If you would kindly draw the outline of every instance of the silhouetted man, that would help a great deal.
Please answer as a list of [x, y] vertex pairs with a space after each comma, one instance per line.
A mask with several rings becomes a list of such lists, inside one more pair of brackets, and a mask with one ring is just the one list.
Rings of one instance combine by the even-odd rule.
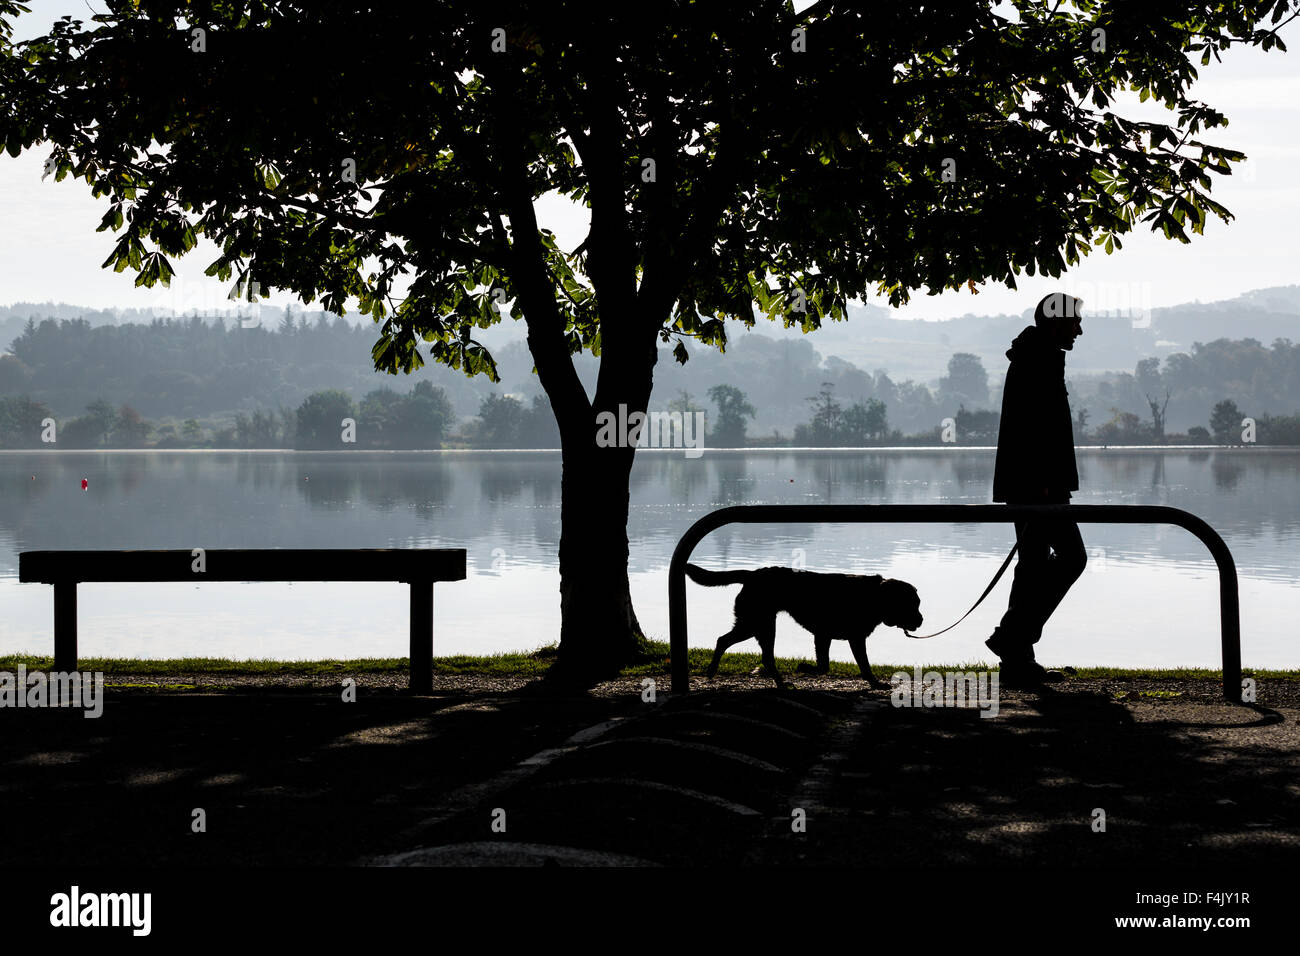
[[[1081, 300], [1057, 292], [1044, 298], [1035, 309], [1035, 325], [1024, 328], [1005, 355], [1011, 360], [1005, 379], [992, 500], [1014, 504], [1065, 504], [1078, 487], [1071, 412], [1064, 380], [1065, 355], [1081, 332]], [[1034, 645], [1040, 640], [1045, 623], [1085, 568], [1087, 555], [1076, 523], [1066, 520], [1038, 519], [1016, 522], [1019, 553], [1007, 611], [986, 645], [1002, 660], [1000, 680], [1004, 686], [1033, 687], [1063, 679], [1059, 671], [1048, 671], [1035, 661]]]

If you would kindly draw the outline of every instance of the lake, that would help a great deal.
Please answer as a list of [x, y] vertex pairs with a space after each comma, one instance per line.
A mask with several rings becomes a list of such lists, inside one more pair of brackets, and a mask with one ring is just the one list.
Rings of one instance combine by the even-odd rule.
[[[17, 582], [18, 552], [46, 549], [462, 547], [468, 551], [468, 579], [435, 589], [435, 655], [532, 649], [558, 639], [559, 455], [554, 452], [140, 452], [0, 452], [0, 652], [52, 653], [52, 587]], [[667, 565], [677, 539], [694, 520], [716, 507], [753, 503], [982, 503], [990, 500], [992, 449], [924, 449], [709, 451], [693, 460], [676, 451], [641, 451], [631, 479], [631, 588], [641, 624], [651, 636], [667, 640]], [[309, 658], [407, 655], [407, 586], [395, 583], [186, 584], [92, 584], [79, 587], [80, 650], [84, 656]], [[1258, 667], [1300, 667], [1295, 625], [1300, 612], [1300, 450], [1246, 449], [1081, 449], [1078, 503], [1163, 504], [1199, 514], [1226, 539], [1239, 567], [1244, 663]], [[1083, 525], [1090, 565], [1046, 629], [1038, 656], [1051, 665], [1216, 666], [1220, 663], [1217, 571], [1197, 538], [1177, 527]], [[907, 579], [920, 589], [926, 633], [952, 623], [982, 591], [1015, 539], [1010, 525], [924, 525], [732, 525], [705, 538], [692, 560], [711, 568], [801, 563], [810, 570], [876, 573]], [[989, 661], [983, 644], [1005, 608], [1011, 574], [962, 626], [932, 641], [914, 642], [892, 627], [878, 629], [867, 648], [874, 663]], [[704, 589], [688, 583], [692, 646], [708, 646], [729, 627], [735, 588]], [[812, 637], [783, 616], [778, 627], [778, 655], [812, 658]], [[835, 659], [851, 660], [846, 647], [836, 641]]]

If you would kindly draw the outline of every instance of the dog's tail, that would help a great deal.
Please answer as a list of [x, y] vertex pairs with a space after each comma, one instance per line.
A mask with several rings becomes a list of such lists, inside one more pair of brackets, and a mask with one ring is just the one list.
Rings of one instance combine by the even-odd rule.
[[718, 571], [710, 571], [688, 563], [686, 567], [687, 576], [696, 583], [705, 586], [720, 586], [744, 582], [747, 576], [752, 572], [748, 570]]

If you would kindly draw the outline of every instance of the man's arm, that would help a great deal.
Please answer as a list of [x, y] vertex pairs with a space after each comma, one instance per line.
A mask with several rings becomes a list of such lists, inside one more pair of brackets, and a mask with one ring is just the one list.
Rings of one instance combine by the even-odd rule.
[[[1024, 383], [1027, 400], [1022, 421], [1024, 436], [1032, 448], [1041, 449], [1048, 435], [1051, 424], [1048, 412], [1051, 405], [1050, 396], [1055, 384], [1051, 376], [1043, 374], [1041, 367], [1030, 366], [1023, 371], [1027, 372]], [[1051, 488], [1043, 483], [1032, 493], [1040, 502], [1047, 502], [1051, 496]], [[1040, 474], [1045, 463], [1040, 457], [1033, 455], [1032, 464]], [[1034, 488], [1042, 478], [1037, 475], [1027, 476], [1030, 480], [1029, 488]]]

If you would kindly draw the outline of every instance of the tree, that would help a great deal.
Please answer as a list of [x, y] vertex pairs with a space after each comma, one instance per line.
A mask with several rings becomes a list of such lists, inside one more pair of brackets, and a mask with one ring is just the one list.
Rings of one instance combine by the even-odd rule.
[[933, 396], [926, 386], [909, 380], [905, 380], [897, 385], [895, 401], [889, 406], [896, 409], [896, 422], [909, 432], [921, 429], [937, 429], [938, 410]]
[[1282, 416], [1265, 415], [1260, 415], [1257, 423], [1258, 429], [1257, 441], [1261, 444], [1271, 444], [1296, 445], [1300, 444], [1300, 415]]
[[286, 305], [284, 312], [276, 332], [282, 335], [292, 335], [295, 331], [295, 325], [290, 307]]
[[885, 440], [889, 434], [889, 428], [886, 403], [879, 399], [873, 398], [866, 403], [866, 412], [863, 422], [864, 430], [867, 436], [874, 440]]
[[531, 406], [523, 411], [519, 437], [520, 447], [533, 448], [560, 448], [560, 436], [547, 399], [544, 394], [535, 394], [532, 399]]
[[520, 447], [519, 432], [524, 415], [524, 406], [517, 398], [507, 395], [503, 396], [493, 393], [481, 402], [478, 416], [482, 425], [478, 435], [480, 443], [488, 448]]
[[810, 396], [805, 400], [813, 405], [814, 412], [809, 431], [810, 443], [814, 445], [834, 445], [838, 438], [841, 425], [842, 407], [834, 398], [834, 384], [830, 382], [823, 382], [822, 387], [816, 396]]
[[[1244, 155], [1196, 137], [1227, 119], [1189, 95], [1197, 70], [1234, 42], [1272, 49], [1288, 5], [1269, 0], [1215, 6], [1188, 2], [1063, 5], [1021, 0], [1010, 17], [982, 2], [934, 11], [904, 4], [875, 7], [825, 0], [797, 14], [786, 1], [614, 5], [598, 12], [574, 2], [382, 6], [367, 11], [365, 43], [356, 43], [356, 12], [349, 4], [204, 5], [205, 52], [192, 50], [193, 7], [183, 0], [116, 5], [88, 32], [74, 19], [56, 21], [49, 36], [15, 46], [0, 37], [0, 139], [11, 154], [50, 142], [56, 180], [76, 174], [111, 202], [101, 228], [123, 231], [108, 261], [152, 287], [203, 234], [223, 247], [209, 273], [296, 294], [341, 315], [349, 298], [380, 324], [373, 363], [392, 373], [420, 367], [422, 342], [435, 362], [496, 379], [494, 359], [473, 333], [509, 316], [527, 322], [527, 342], [561, 434], [560, 649], [557, 672], [581, 683], [609, 675], [635, 654], [640, 629], [629, 595], [627, 521], [634, 446], [597, 444], [601, 416], [647, 410], [659, 342], [723, 347], [728, 316], [752, 326], [754, 309], [810, 332], [872, 289], [899, 306], [918, 288], [938, 291], [1042, 272], [1056, 277], [1101, 243], [1108, 254], [1140, 219], [1180, 242], [1229, 211], [1210, 199], [1211, 173], [1226, 174]], [[588, 237], [567, 255], [538, 221], [533, 202], [547, 193], [572, 198], [592, 211]], [[1175, 125], [1125, 119], [1112, 97], [1131, 88], [1169, 107]], [[584, 348], [601, 357], [594, 395], [588, 397], [571, 357]], [[22, 8], [0, 0], [0, 24]]]
[[367, 393], [360, 403], [357, 420], [362, 443], [368, 446], [392, 448], [404, 447], [401, 440], [401, 412], [406, 398], [390, 388], [381, 388]]
[[756, 416], [756, 410], [743, 391], [733, 385], [719, 384], [710, 388], [707, 394], [717, 408], [716, 422], [710, 430], [709, 440], [711, 444], [720, 447], [739, 447], [745, 444], [747, 429], [746, 419]]
[[203, 435], [203, 431], [197, 420], [189, 418], [182, 423], [181, 437], [192, 444], [196, 444], [202, 441]]
[[1135, 368], [1134, 377], [1138, 386], [1144, 393], [1149, 392], [1157, 393], [1164, 385], [1160, 372], [1160, 359], [1156, 357], [1149, 357], [1139, 361]]
[[297, 418], [295, 410], [281, 406], [278, 415], [280, 422], [280, 433], [285, 447], [296, 448]]
[[1000, 413], [987, 409], [970, 411], [960, 405], [954, 419], [958, 441], [964, 444], [996, 445], [999, 437]]
[[235, 443], [241, 447], [250, 448], [273, 448], [279, 444], [278, 437], [277, 419], [274, 413], [257, 410], [250, 416], [240, 413], [236, 414], [234, 431]]
[[878, 399], [873, 398], [865, 402], [856, 402], [843, 412], [838, 443], [851, 446], [862, 446], [873, 440], [882, 439], [888, 435], [887, 409], [885, 404]]
[[1147, 441], [1151, 437], [1149, 428], [1137, 414], [1112, 408], [1112, 419], [1098, 427], [1096, 434], [1097, 441], [1107, 444], [1132, 444]]
[[297, 410], [295, 447], [309, 449], [342, 448], [347, 447], [341, 443], [343, 431], [342, 421], [346, 418], [356, 419], [357, 412], [352, 399], [346, 393], [336, 390], [325, 390], [312, 393]]
[[7, 354], [0, 356], [0, 394], [12, 394], [21, 392], [27, 387], [32, 378], [30, 369], [15, 355]]
[[1166, 412], [1170, 397], [1170, 391], [1166, 389], [1163, 402], [1153, 397], [1148, 393], [1144, 393], [1149, 407], [1152, 419], [1152, 424], [1151, 428], [1153, 436], [1157, 442], [1163, 443], [1165, 438]]
[[684, 416], [703, 410], [697, 406], [693, 397], [689, 391], [680, 389], [677, 398], [670, 400], [667, 404], [667, 411], [671, 413], [675, 412]]
[[428, 381], [422, 381], [406, 396], [388, 388], [376, 389], [367, 394], [361, 402], [358, 415], [359, 445], [398, 449], [440, 449], [445, 430], [454, 417], [450, 403], [442, 389], [433, 387]]
[[115, 443], [120, 447], [131, 448], [142, 447], [151, 430], [151, 426], [143, 420], [138, 411], [128, 405], [123, 404], [118, 410], [113, 425], [113, 436]]
[[455, 422], [456, 417], [451, 403], [444, 390], [425, 380], [416, 383], [402, 410], [399, 426], [407, 447], [423, 449], [437, 449], [441, 447], [444, 436]]
[[1219, 443], [1236, 443], [1242, 427], [1243, 414], [1234, 402], [1228, 398], [1217, 403], [1213, 408], [1210, 419], [1210, 429]]
[[960, 405], [968, 404], [978, 407], [987, 405], [989, 400], [988, 376], [979, 357], [971, 353], [956, 353], [949, 359], [947, 376], [940, 379], [939, 388], [941, 397], [950, 402], [955, 401]]
[[97, 446], [102, 445], [109, 445], [112, 439], [114, 429], [118, 423], [118, 413], [109, 402], [101, 398], [86, 406], [86, 414], [83, 418], [88, 435], [93, 437], [93, 444]]
[[31, 401], [27, 396], [20, 397], [0, 397], [0, 447], [9, 448], [32, 448], [41, 446], [42, 422], [52, 414], [43, 403]]

